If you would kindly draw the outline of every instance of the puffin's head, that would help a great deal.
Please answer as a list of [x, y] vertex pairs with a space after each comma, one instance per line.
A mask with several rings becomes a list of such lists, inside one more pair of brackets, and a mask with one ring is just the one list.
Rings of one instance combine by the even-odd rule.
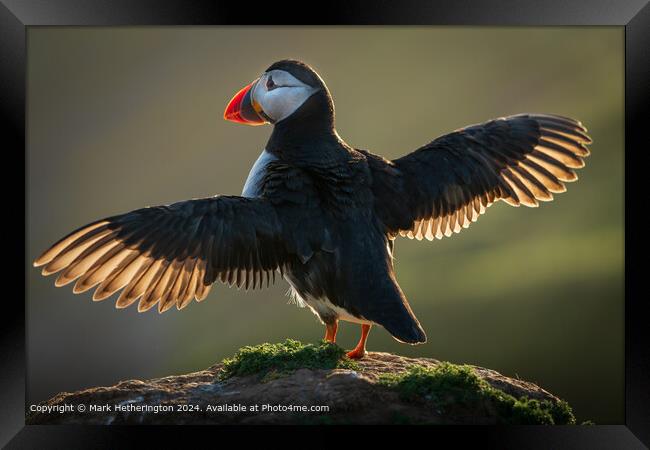
[[250, 125], [261, 125], [267, 123], [275, 124], [290, 117], [295, 118], [302, 116], [319, 117], [329, 120], [333, 118], [333, 106], [329, 92], [323, 81], [317, 73], [305, 63], [294, 60], [282, 60], [273, 64], [258, 78], [235, 94], [226, 107], [224, 114], [224, 119], [235, 122]]

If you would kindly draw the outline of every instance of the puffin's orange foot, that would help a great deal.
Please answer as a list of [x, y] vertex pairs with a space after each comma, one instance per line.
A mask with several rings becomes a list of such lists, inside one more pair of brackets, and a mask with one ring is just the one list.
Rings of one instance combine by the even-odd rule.
[[356, 348], [346, 353], [347, 357], [351, 359], [360, 359], [364, 357], [366, 353], [365, 348]]
[[333, 323], [330, 323], [326, 325], [326, 333], [324, 339], [325, 340], [331, 343], [335, 343], [336, 341], [336, 337], [338, 326], [338, 321], [334, 321]]
[[362, 330], [361, 337], [359, 342], [355, 348], [346, 354], [348, 358], [355, 359], [360, 359], [364, 357], [366, 353], [366, 342], [371, 326], [370, 324], [362, 324]]

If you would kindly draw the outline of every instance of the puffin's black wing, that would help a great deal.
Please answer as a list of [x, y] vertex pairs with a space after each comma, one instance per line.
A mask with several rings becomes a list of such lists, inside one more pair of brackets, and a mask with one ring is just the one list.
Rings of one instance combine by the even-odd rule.
[[410, 154], [388, 163], [384, 170], [394, 170], [399, 181], [386, 182], [383, 190], [397, 192], [397, 197], [380, 203], [388, 205], [381, 214], [384, 222], [391, 231], [412, 238], [433, 240], [459, 232], [477, 219], [491, 205], [499, 199], [513, 206], [538, 206], [538, 201], [551, 201], [554, 194], [566, 191], [564, 182], [576, 181], [577, 177], [574, 169], [584, 167], [583, 158], [590, 154], [585, 145], [592, 142], [581, 123], [573, 119], [552, 115], [522, 114], [498, 119], [461, 129], [440, 137]]
[[75, 280], [74, 293], [84, 292], [98, 285], [93, 296], [93, 300], [102, 300], [123, 288], [115, 306], [123, 308], [140, 299], [138, 310], [144, 312], [159, 302], [159, 311], [163, 312], [175, 305], [181, 310], [194, 298], [199, 302], [206, 297], [213, 282], [217, 279], [232, 286], [261, 287], [264, 280], [268, 286], [271, 275], [275, 279], [275, 269], [282, 269], [290, 256], [275, 207], [268, 200], [226, 196], [180, 201], [168, 206], [149, 207], [97, 221], [76, 230], [56, 243], [34, 262], [35, 266], [44, 266], [42, 273], [46, 275], [61, 272], [56, 281], [56, 286], [63, 286]]

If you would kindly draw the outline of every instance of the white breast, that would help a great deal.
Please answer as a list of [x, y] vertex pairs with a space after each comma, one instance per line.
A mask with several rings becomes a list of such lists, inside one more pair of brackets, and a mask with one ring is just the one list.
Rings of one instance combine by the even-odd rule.
[[267, 167], [270, 162], [277, 160], [278, 158], [264, 149], [252, 167], [243, 188], [242, 195], [241, 196], [251, 198], [260, 196], [260, 183], [266, 172]]

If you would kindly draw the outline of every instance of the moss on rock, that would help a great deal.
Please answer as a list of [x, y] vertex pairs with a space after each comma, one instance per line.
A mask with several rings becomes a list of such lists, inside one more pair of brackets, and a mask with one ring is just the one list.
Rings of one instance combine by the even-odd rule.
[[471, 366], [453, 364], [444, 362], [432, 368], [416, 365], [409, 367], [407, 371], [394, 374], [383, 374], [378, 381], [388, 387], [397, 390], [402, 398], [409, 401], [427, 403], [436, 409], [441, 414], [452, 416], [474, 414], [478, 411], [484, 411], [487, 416], [495, 416], [498, 423], [509, 424], [575, 424], [575, 418], [569, 405], [563, 401], [553, 402], [546, 400], [541, 401], [524, 397], [516, 398], [491, 386], [477, 375]]
[[358, 365], [345, 356], [345, 350], [334, 344], [325, 341], [315, 344], [303, 344], [297, 340], [288, 339], [283, 342], [274, 344], [266, 343], [254, 346], [247, 346], [242, 348], [231, 358], [224, 359], [219, 378], [223, 380], [236, 376], [241, 376], [257, 374], [261, 376], [263, 381], [269, 381], [285, 375], [302, 368], [315, 369], [332, 369], [339, 368], [358, 369]]
[[[476, 417], [504, 424], [575, 424], [575, 418], [569, 405], [561, 400], [538, 400], [524, 396], [517, 398], [494, 387], [478, 375], [472, 366], [442, 362], [432, 367], [415, 364], [408, 367], [406, 371], [381, 374], [378, 378], [378, 385], [397, 391], [402, 400], [431, 409], [436, 415], [446, 417], [453, 423], [463, 418]], [[242, 348], [231, 358], [225, 359], [217, 376], [220, 381], [239, 376], [257, 375], [262, 383], [289, 375], [299, 369], [319, 369], [326, 370], [345, 368], [363, 372], [360, 365], [347, 357], [341, 347], [325, 341], [313, 344], [304, 344], [296, 340], [288, 339], [283, 342], [274, 344], [266, 343]], [[397, 423], [412, 423], [411, 419], [407, 417], [395, 417]]]
[[[152, 414], [146, 411], [109, 411], [90, 414], [74, 410], [68, 413], [33, 412], [26, 418], [29, 424], [258, 424], [368, 424], [457, 424], [534, 423], [555, 424], [574, 423], [573, 415], [568, 405], [535, 384], [506, 377], [495, 371], [472, 366], [459, 366], [427, 358], [410, 358], [383, 352], [370, 352], [360, 361], [350, 361], [341, 347], [325, 342], [309, 344], [288, 340], [281, 343], [243, 347], [232, 357], [205, 370], [191, 373], [147, 380], [131, 380], [107, 387], [95, 387], [72, 393], [61, 393], [42, 404], [48, 406], [84, 403], [117, 405], [132, 404], [154, 406], [164, 404], [175, 408], [173, 413]], [[218, 405], [262, 405], [260, 410], [213, 410]], [[265, 405], [286, 407], [281, 414], [263, 410]], [[203, 413], [181, 409], [187, 405], [198, 406]], [[305, 412], [304, 406], [328, 406]], [[338, 368], [354, 369], [345, 371]]]

